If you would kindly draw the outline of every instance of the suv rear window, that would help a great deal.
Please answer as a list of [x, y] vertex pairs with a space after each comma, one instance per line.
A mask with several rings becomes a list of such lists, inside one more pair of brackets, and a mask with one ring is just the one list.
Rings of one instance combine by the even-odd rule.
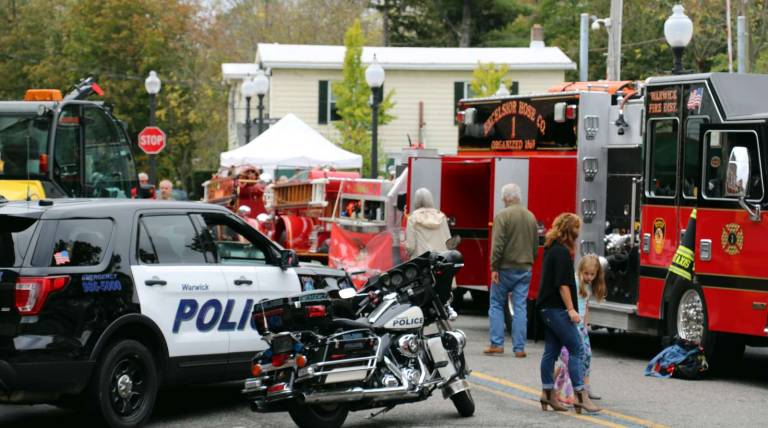
[[32, 218], [9, 216], [0, 216], [0, 267], [20, 267], [31, 242], [31, 240], [38, 223], [36, 219]]
[[92, 266], [100, 263], [106, 250], [112, 231], [113, 225], [111, 220], [105, 219], [73, 219], [59, 221], [54, 240], [54, 249], [50, 262], [50, 266]]

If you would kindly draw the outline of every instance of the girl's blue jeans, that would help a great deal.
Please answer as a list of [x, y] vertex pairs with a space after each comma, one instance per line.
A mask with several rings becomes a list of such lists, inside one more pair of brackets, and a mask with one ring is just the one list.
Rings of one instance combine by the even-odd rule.
[[540, 308], [539, 312], [545, 327], [545, 347], [540, 366], [542, 389], [552, 389], [554, 385], [553, 375], [555, 362], [559, 355], [562, 347], [566, 347], [570, 355], [568, 363], [568, 370], [574, 390], [579, 391], [583, 389], [583, 371], [584, 349], [582, 339], [576, 325], [570, 319], [566, 310], [553, 308]]

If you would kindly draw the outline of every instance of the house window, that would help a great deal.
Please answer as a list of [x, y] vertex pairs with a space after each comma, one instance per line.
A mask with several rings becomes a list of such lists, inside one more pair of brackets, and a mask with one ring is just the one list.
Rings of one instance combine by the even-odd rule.
[[[454, 120], [454, 124], [456, 124], [456, 109], [458, 105], [459, 100], [468, 98], [472, 98], [476, 96], [475, 92], [471, 88], [471, 82], [465, 81], [455, 81], [454, 84], [454, 105], [455, 109], [453, 113]], [[512, 81], [508, 89], [509, 89], [511, 95], [517, 95], [519, 92], [519, 81]]]
[[337, 111], [335, 98], [332, 92], [332, 81], [324, 80], [320, 80], [319, 85], [318, 124], [327, 124], [333, 121], [336, 121], [341, 119]]

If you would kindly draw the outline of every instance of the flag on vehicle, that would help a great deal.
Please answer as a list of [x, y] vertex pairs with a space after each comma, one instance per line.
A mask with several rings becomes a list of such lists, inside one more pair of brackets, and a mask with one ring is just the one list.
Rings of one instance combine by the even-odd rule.
[[687, 110], [693, 110], [698, 109], [701, 105], [703, 93], [703, 89], [701, 86], [700, 88], [692, 89], [689, 95], [689, 98], [687, 104]]
[[54, 254], [54, 260], [56, 265], [68, 264], [70, 261], [68, 251], [64, 250], [61, 251]]
[[691, 281], [693, 276], [694, 268], [695, 237], [696, 235], [696, 209], [692, 209], [686, 229], [680, 244], [672, 259], [671, 264], [668, 269], [667, 279], [670, 280], [672, 275], [676, 275], [685, 280]]

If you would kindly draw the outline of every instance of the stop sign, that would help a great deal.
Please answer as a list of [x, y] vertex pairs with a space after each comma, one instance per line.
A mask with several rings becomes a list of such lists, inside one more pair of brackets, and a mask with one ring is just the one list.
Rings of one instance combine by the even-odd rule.
[[159, 127], [145, 127], [138, 135], [138, 146], [147, 154], [157, 154], [165, 148], [166, 142], [166, 135]]

